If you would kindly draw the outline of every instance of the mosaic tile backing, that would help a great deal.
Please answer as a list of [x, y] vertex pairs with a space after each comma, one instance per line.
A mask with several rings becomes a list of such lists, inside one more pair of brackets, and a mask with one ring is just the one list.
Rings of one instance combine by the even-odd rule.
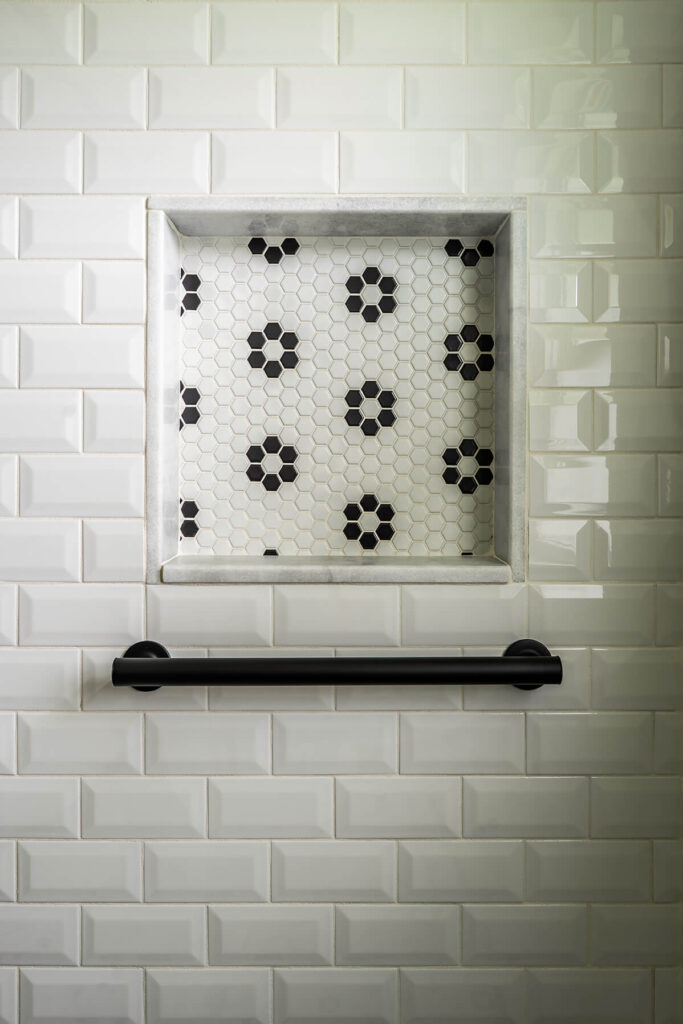
[[494, 245], [482, 238], [311, 238], [183, 237], [178, 306], [181, 314], [179, 548], [181, 554], [232, 555], [490, 555], [493, 533]]

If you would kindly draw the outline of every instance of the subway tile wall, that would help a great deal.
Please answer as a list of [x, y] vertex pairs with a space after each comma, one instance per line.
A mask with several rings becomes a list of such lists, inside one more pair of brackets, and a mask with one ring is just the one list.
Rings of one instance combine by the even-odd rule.
[[[676, 943], [680, 894], [680, 674], [683, 483], [681, 454], [683, 358], [683, 4], [673, 0], [216, 0], [94, 2], [3, 0], [0, 4], [0, 871], [0, 1023], [5, 1024], [225, 1021], [277, 1024], [461, 1022], [675, 1024], [680, 998]], [[516, 194], [529, 198], [529, 583], [504, 586], [143, 586], [145, 199], [162, 194]], [[300, 687], [181, 688], [148, 695], [111, 689], [111, 659], [145, 634], [193, 657], [493, 652], [528, 633], [562, 653], [567, 678], [555, 693], [444, 686]]]

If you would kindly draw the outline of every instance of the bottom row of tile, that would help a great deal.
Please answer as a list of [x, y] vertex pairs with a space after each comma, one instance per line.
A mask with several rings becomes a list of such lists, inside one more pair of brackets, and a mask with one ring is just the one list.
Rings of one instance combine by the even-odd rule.
[[[344, 1021], [371, 1024], [467, 1024], [544, 1024], [549, 1021], [574, 1024], [590, 1021], [651, 1024], [652, 974], [646, 969], [439, 970], [435, 969], [306, 970], [298, 969], [278, 970], [274, 973], [271, 1011], [271, 975], [269, 969], [231, 970], [150, 970], [146, 972], [146, 998], [143, 994], [143, 971], [135, 969], [27, 969], [19, 972], [19, 987], [14, 969], [0, 969], [0, 1023], [15, 1024], [21, 1004], [21, 1024], [143, 1024], [186, 1024], [190, 1021], [221, 1024], [320, 1024]], [[674, 968], [655, 971], [656, 1024], [675, 1024], [682, 972]]]

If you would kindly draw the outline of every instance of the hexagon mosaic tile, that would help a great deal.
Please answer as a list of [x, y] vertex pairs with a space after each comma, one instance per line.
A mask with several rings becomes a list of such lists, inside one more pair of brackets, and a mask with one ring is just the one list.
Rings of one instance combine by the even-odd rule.
[[493, 315], [494, 243], [482, 238], [315, 238], [183, 237], [178, 297], [182, 336], [179, 399], [180, 454], [179, 553], [198, 555], [366, 556], [490, 555], [493, 535], [495, 325]]

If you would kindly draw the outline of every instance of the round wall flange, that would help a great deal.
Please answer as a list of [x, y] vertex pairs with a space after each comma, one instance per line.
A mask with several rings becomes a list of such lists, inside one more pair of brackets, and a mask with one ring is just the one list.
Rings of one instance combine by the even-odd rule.
[[[540, 642], [533, 639], [528, 638], [520, 640], [514, 642], [508, 646], [503, 655], [505, 657], [528, 657], [532, 656], [547, 657], [551, 657], [551, 653], [545, 645]], [[541, 687], [544, 683], [534, 683], [522, 684], [512, 684], [520, 690], [534, 690]]]
[[[126, 650], [122, 656], [124, 658], [171, 658], [170, 653], [164, 646], [157, 642], [149, 640], [144, 640], [134, 644]], [[159, 686], [146, 686], [132, 686], [131, 688], [137, 691], [144, 692], [150, 692], [162, 688]]]

